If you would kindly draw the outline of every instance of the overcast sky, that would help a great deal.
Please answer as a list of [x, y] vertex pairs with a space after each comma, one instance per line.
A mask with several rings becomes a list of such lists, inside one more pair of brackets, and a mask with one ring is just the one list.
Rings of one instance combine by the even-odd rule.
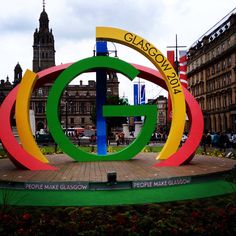
[[[203, 34], [227, 14], [236, 7], [236, 0], [230, 0], [219, 1], [213, 0], [46, 0], [46, 11], [49, 17], [49, 27], [53, 29], [56, 53], [56, 64], [72, 62], [88, 57], [92, 56], [95, 42], [95, 30], [96, 26], [108, 26], [121, 28], [139, 35], [152, 43], [166, 55], [166, 46], [175, 44], [175, 34], [177, 34], [179, 45], [183, 45], [189, 47]], [[32, 69], [32, 57], [33, 53], [32, 48], [34, 30], [39, 27], [39, 17], [42, 10], [42, 0], [9, 0], [7, 1], [1, 1], [0, 14], [0, 79], [5, 79], [7, 75], [13, 80], [15, 65], [19, 62], [23, 70]], [[123, 59], [129, 62], [133, 62], [153, 67], [143, 56], [140, 56], [131, 49], [116, 44], [119, 58]], [[132, 86], [127, 86], [129, 81], [121, 77], [120, 96], [124, 95], [129, 97], [131, 102]], [[157, 87], [148, 85], [148, 98], [156, 97], [160, 93], [164, 92]], [[108, 48], [114, 50], [112, 43]]]

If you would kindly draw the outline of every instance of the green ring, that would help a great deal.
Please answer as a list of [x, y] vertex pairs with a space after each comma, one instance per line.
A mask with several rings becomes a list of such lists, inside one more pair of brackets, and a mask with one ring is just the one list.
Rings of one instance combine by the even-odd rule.
[[130, 145], [119, 152], [108, 155], [98, 155], [85, 152], [74, 145], [64, 133], [62, 129], [58, 116], [58, 110], [60, 98], [66, 86], [78, 75], [89, 70], [94, 70], [98, 68], [106, 68], [115, 70], [123, 74], [132, 80], [139, 74], [138, 70], [128, 63], [117, 58], [113, 58], [105, 56], [100, 56], [98, 57], [92, 57], [81, 60], [73, 64], [63, 72], [62, 72], [53, 85], [49, 94], [46, 109], [46, 115], [49, 129], [54, 139], [58, 144], [62, 150], [75, 160], [80, 161], [94, 161], [129, 160], [140, 152], [150, 139], [156, 124], [157, 108], [155, 105], [137, 106], [118, 106], [118, 110], [116, 106], [103, 106], [103, 116], [147, 116], [142, 129], [135, 141]]

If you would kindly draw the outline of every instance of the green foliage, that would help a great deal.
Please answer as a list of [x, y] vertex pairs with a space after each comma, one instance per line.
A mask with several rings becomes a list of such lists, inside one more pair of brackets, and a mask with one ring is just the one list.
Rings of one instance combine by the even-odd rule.
[[6, 158], [7, 157], [7, 153], [2, 149], [0, 149], [0, 160], [2, 158]]
[[150, 152], [150, 147], [149, 146], [145, 146], [142, 150], [142, 152]]
[[54, 154], [55, 153], [55, 149], [53, 147], [49, 147], [45, 146], [47, 147], [41, 147], [40, 149], [43, 154], [46, 155]]
[[148, 146], [148, 145], [144, 147], [142, 151], [143, 152], [152, 152], [156, 153], [161, 151], [163, 147], [161, 146]]
[[113, 147], [112, 146], [108, 146], [107, 151], [109, 153], [113, 153], [114, 151]]
[[[196, 154], [203, 155], [205, 155], [213, 157], [227, 157], [227, 153], [218, 149], [219, 148], [207, 148], [205, 153], [202, 147], [199, 147], [196, 152]], [[231, 160], [232, 159], [236, 159], [236, 156], [233, 150], [231, 157], [230, 155]]]

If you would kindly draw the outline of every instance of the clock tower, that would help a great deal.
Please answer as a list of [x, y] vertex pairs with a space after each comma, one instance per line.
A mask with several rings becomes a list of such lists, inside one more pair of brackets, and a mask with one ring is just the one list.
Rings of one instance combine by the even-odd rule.
[[45, 3], [43, 0], [43, 10], [40, 15], [39, 22], [39, 28], [36, 28], [36, 29], [33, 36], [33, 70], [34, 72], [38, 72], [44, 69], [48, 68], [52, 66], [55, 66], [55, 56], [54, 41], [54, 37], [52, 33], [52, 29], [49, 29], [49, 21], [48, 16], [45, 10]]

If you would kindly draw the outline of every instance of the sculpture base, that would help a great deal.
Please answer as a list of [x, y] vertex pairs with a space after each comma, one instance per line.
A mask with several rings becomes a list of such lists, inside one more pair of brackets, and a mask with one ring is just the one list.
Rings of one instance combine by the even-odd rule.
[[[196, 156], [190, 164], [178, 167], [153, 167], [156, 162], [156, 153], [141, 153], [133, 159], [129, 161], [83, 162], [84, 163], [75, 162], [67, 156], [63, 154], [48, 156], [49, 162], [60, 170], [54, 171], [35, 171], [19, 170], [7, 159], [0, 160], [0, 197], [0, 204], [3, 204], [4, 197], [7, 193], [7, 200], [9, 205], [48, 206], [88, 206], [111, 205], [134, 204], [141, 204], [182, 200], [214, 196], [233, 192], [235, 188], [232, 187], [233, 184], [225, 181], [225, 175], [231, 171], [235, 170], [236, 161], [232, 159], [201, 156]], [[113, 173], [113, 181], [108, 181], [108, 173]]]

